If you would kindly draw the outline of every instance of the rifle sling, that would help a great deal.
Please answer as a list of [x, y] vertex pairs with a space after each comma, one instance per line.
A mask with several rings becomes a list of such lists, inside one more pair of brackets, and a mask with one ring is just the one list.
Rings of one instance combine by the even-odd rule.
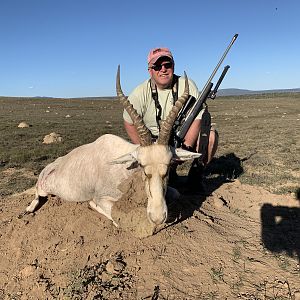
[[[154, 100], [156, 111], [156, 121], [158, 128], [159, 132], [160, 130], [160, 124], [161, 118], [162, 108], [159, 102], [158, 97], [157, 87], [154, 81], [155, 80], [149, 79], [151, 89], [152, 99]], [[178, 98], [178, 78], [180, 77], [174, 74], [173, 77], [172, 86], [173, 104], [174, 105]]]

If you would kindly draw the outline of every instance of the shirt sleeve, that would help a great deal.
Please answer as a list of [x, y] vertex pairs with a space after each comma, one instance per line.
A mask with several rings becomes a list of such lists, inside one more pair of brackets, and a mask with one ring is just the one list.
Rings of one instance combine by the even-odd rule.
[[196, 97], [194, 98], [198, 99], [200, 95], [200, 93], [198, 89], [197, 86], [193, 80], [189, 79], [189, 93], [190, 95]]

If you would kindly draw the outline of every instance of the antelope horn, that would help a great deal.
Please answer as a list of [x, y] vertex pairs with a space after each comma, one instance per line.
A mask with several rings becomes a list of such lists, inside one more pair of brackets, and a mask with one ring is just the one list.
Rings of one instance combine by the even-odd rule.
[[152, 144], [151, 134], [149, 130], [145, 125], [142, 119], [124, 94], [121, 88], [120, 79], [120, 64], [118, 67], [116, 82], [116, 89], [117, 95], [124, 108], [128, 113], [131, 118], [139, 136], [141, 146], [148, 146]]
[[188, 79], [186, 74], [184, 71], [185, 81], [185, 87], [184, 92], [181, 97], [178, 98], [168, 115], [165, 121], [162, 122], [161, 128], [158, 139], [157, 143], [163, 145], [168, 145], [171, 133], [172, 127], [174, 123], [179, 112], [184, 105], [188, 99], [189, 94], [189, 90]]

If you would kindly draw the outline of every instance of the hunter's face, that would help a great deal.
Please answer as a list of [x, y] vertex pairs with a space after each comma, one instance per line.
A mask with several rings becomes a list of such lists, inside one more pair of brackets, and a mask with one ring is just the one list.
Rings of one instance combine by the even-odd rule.
[[157, 60], [157, 62], [150, 69], [149, 67], [149, 71], [151, 78], [153, 78], [156, 83], [157, 87], [161, 89], [170, 88], [172, 83], [174, 71], [174, 65], [173, 61], [168, 58], [164, 57], [162, 58]]

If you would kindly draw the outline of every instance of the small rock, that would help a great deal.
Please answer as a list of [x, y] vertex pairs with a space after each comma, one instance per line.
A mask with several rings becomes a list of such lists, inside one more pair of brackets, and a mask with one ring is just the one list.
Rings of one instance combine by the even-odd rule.
[[18, 128], [26, 128], [30, 127], [29, 124], [28, 124], [25, 122], [21, 122], [18, 126]]
[[212, 225], [214, 222], [214, 220], [208, 217], [206, 217], [202, 220], [204, 221], [210, 225]]
[[19, 276], [20, 274], [22, 278], [27, 278], [34, 274], [36, 269], [34, 266], [30, 265], [29, 265], [25, 267], [19, 272]]
[[216, 208], [223, 208], [221, 207], [226, 206], [226, 203], [222, 197], [218, 197], [220, 198], [214, 198], [213, 203]]
[[62, 142], [62, 137], [58, 134], [54, 132], [50, 133], [50, 134], [45, 136], [43, 140], [44, 145], [45, 144], [58, 143]]
[[106, 264], [106, 270], [107, 272], [112, 274], [115, 273], [114, 266], [114, 265], [111, 261], [107, 261], [109, 262]]
[[120, 261], [108, 261], [108, 263], [106, 265], [106, 271], [111, 274], [117, 274], [121, 273], [124, 269], [125, 267], [125, 263], [124, 263]]
[[111, 275], [110, 275], [105, 272], [104, 271], [101, 275], [101, 280], [104, 282], [110, 281], [111, 279]]

